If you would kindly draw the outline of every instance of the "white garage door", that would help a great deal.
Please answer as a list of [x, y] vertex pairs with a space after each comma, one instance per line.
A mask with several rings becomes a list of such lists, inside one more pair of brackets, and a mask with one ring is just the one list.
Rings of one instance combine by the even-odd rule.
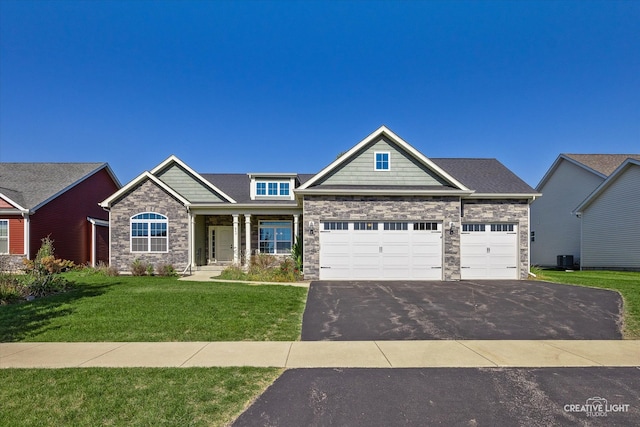
[[461, 279], [518, 279], [518, 237], [516, 224], [463, 224], [461, 235]]
[[397, 279], [442, 280], [442, 224], [438, 222], [364, 222], [342, 221], [326, 221], [320, 223], [320, 280], [392, 280]]

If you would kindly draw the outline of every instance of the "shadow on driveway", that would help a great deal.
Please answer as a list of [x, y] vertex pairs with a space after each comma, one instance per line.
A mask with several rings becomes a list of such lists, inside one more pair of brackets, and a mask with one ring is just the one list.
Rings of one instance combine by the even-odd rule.
[[303, 319], [302, 341], [335, 340], [415, 340], [460, 339], [513, 340], [548, 339], [590, 340], [621, 339], [622, 300], [619, 294], [613, 291], [535, 281], [386, 282], [350, 282], [319, 281], [311, 283]]

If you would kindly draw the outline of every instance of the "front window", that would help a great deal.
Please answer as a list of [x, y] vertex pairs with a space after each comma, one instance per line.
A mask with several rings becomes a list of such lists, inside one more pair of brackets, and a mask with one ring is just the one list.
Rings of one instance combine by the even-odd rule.
[[136, 215], [131, 218], [131, 252], [168, 252], [168, 220], [166, 216], [155, 213], [146, 212]]
[[9, 254], [9, 238], [8, 234], [9, 228], [9, 220], [0, 220], [0, 254]]
[[261, 253], [274, 254], [288, 254], [291, 252], [292, 242], [292, 235], [291, 222], [287, 221], [264, 221], [260, 223], [259, 230], [259, 249]]
[[266, 195], [266, 182], [257, 182], [256, 185], [256, 194], [259, 195]]

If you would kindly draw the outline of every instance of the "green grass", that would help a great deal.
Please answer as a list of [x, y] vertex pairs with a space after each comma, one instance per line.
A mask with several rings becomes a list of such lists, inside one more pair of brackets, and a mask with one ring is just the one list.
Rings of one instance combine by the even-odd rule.
[[258, 395], [279, 376], [282, 370], [271, 368], [237, 368], [133, 369], [76, 368], [72, 369], [0, 369], [0, 426], [123, 426], [221, 426], [229, 424], [250, 404], [254, 397]]
[[615, 290], [621, 294], [624, 301], [624, 328], [623, 333], [626, 339], [640, 339], [640, 273], [636, 272], [604, 271], [574, 271], [570, 272], [550, 270], [537, 270], [538, 279], [558, 283], [571, 284]]
[[229, 283], [188, 282], [166, 277], [107, 277], [103, 275], [73, 272], [66, 276], [76, 284], [73, 291], [18, 304], [0, 306], [0, 341], [85, 342], [114, 341], [128, 342], [143, 341], [239, 341], [244, 340], [267, 341], [287, 341], [299, 339], [307, 289], [287, 286], [257, 286]]

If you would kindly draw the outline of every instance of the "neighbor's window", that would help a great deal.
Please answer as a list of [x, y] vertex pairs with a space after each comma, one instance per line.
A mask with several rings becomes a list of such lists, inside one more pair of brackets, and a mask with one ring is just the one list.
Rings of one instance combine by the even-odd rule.
[[374, 153], [375, 161], [375, 170], [378, 171], [389, 170], [390, 168], [390, 153], [388, 152], [376, 152]]
[[7, 220], [0, 220], [0, 254], [9, 254], [9, 235], [8, 237], [9, 221]]
[[168, 217], [157, 213], [145, 212], [131, 217], [131, 252], [168, 252]]
[[292, 230], [290, 221], [261, 221], [259, 227], [259, 249], [261, 253], [274, 254], [288, 254], [291, 252], [292, 242]]

